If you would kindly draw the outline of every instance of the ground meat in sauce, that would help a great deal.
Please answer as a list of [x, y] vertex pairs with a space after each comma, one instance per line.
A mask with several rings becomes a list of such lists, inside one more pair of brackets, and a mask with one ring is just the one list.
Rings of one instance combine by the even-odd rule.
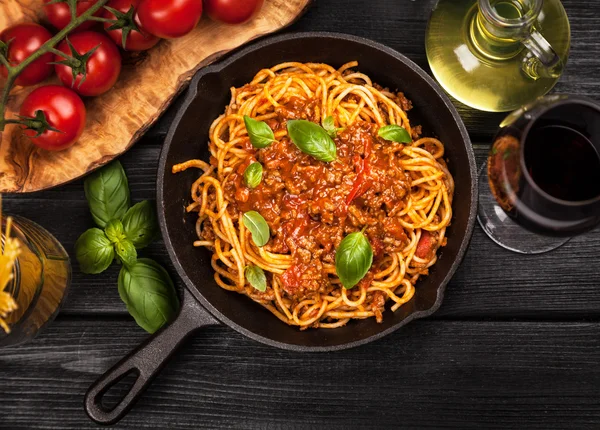
[[[283, 288], [289, 295], [299, 300], [313, 292], [328, 292], [333, 289], [322, 264], [333, 264], [336, 248], [346, 235], [364, 226], [376, 258], [384, 254], [401, 251], [410, 242], [398, 219], [391, 216], [401, 210], [410, 187], [410, 179], [398, 163], [398, 156], [404, 145], [381, 140], [377, 135], [378, 125], [360, 121], [339, 132], [335, 140], [338, 157], [334, 162], [325, 163], [303, 153], [286, 137], [259, 151], [250, 146], [245, 146], [251, 155], [226, 178], [224, 189], [226, 199], [235, 203], [228, 206], [229, 214], [235, 218], [240, 212], [258, 211], [269, 224], [272, 236], [264, 250], [277, 253], [292, 253], [294, 263], [281, 277]], [[287, 119], [306, 119], [317, 122], [316, 101], [307, 101], [292, 97], [289, 102], [276, 109], [278, 116], [266, 122], [275, 131], [285, 128]], [[251, 190], [243, 184], [243, 171], [253, 161], [259, 161], [264, 167], [262, 183]], [[347, 202], [364, 161], [365, 152], [368, 156], [368, 166], [363, 175], [363, 183], [352, 202]], [[410, 102], [401, 95], [398, 100], [405, 110], [410, 108]], [[385, 300], [378, 299], [374, 308], [382, 307]]]

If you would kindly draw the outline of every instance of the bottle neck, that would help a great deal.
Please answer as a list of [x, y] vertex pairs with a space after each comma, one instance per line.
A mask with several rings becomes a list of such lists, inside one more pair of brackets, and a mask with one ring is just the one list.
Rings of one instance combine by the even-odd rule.
[[477, 10], [470, 19], [469, 34], [473, 46], [478, 53], [491, 60], [508, 60], [519, 54], [523, 49], [522, 41], [528, 37], [543, 5], [543, 0], [478, 0]]

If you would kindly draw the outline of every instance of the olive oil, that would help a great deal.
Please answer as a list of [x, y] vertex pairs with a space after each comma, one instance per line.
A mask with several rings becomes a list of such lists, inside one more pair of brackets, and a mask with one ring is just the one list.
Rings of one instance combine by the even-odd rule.
[[566, 13], [559, 0], [465, 0], [440, 0], [432, 12], [426, 35], [426, 47], [428, 59], [434, 76], [450, 95], [469, 106], [486, 111], [506, 111], [513, 110], [545, 94], [554, 87], [568, 58], [570, 42], [570, 28]]

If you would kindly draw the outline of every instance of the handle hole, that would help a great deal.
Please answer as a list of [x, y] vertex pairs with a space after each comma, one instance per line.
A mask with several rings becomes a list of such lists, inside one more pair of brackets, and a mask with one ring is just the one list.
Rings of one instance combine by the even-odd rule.
[[123, 375], [111, 385], [107, 387], [105, 391], [101, 394], [100, 405], [105, 411], [112, 411], [124, 398], [128, 394], [139, 377], [140, 373], [138, 369], [132, 369]]

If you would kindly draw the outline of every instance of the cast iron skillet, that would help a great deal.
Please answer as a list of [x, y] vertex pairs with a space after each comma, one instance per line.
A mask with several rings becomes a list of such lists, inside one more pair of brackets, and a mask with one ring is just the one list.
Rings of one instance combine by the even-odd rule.
[[[451, 102], [434, 81], [414, 63], [399, 53], [378, 43], [352, 36], [329, 33], [299, 33], [267, 38], [232, 55], [224, 61], [200, 70], [191, 82], [186, 99], [177, 114], [166, 138], [159, 163], [157, 183], [157, 201], [159, 220], [163, 237], [174, 266], [184, 282], [182, 309], [177, 319], [112, 368], [91, 387], [85, 398], [85, 410], [94, 421], [107, 424], [116, 422], [125, 414], [185, 338], [201, 327], [222, 323], [255, 340], [273, 346], [300, 352], [315, 351], [331, 351], [354, 347], [379, 339], [415, 319], [429, 316], [439, 308], [444, 294], [444, 288], [461, 262], [471, 237], [477, 206], [477, 176], [473, 152], [465, 126]], [[454, 217], [448, 233], [448, 241], [430, 275], [419, 282], [414, 299], [394, 313], [386, 311], [382, 325], [372, 319], [352, 322], [344, 327], [332, 330], [312, 330], [300, 331], [281, 322], [270, 313], [244, 296], [223, 290], [214, 283], [209, 251], [194, 248], [196, 214], [185, 214], [184, 208], [190, 201], [190, 186], [199, 174], [194, 168], [176, 175], [171, 174], [172, 165], [194, 158], [208, 158], [207, 144], [209, 127], [213, 120], [223, 112], [230, 99], [230, 87], [246, 84], [261, 69], [286, 61], [323, 62], [338, 66], [353, 60], [359, 60], [359, 69], [381, 85], [404, 91], [415, 107], [409, 114], [412, 124], [422, 124], [425, 133], [439, 137], [445, 144], [450, 170], [455, 179]], [[102, 406], [101, 399], [108, 389], [126, 375], [133, 372], [137, 374], [137, 380], [121, 402], [110, 411]]]

